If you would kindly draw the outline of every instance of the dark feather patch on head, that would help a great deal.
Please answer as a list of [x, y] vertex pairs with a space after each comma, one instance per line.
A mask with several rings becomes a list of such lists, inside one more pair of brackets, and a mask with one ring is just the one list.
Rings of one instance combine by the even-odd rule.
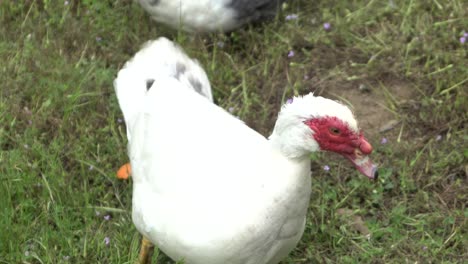
[[192, 77], [189, 77], [188, 80], [196, 92], [204, 96], [207, 96], [202, 93], [202, 84], [196, 79]]
[[154, 79], [149, 79], [147, 80], [146, 81], [146, 87], [147, 91], [149, 91], [155, 81]]
[[176, 74], [175, 76], [178, 80], [180, 76], [180, 75], [184, 74], [186, 70], [186, 66], [183, 64], [179, 62], [177, 62], [176, 65]]

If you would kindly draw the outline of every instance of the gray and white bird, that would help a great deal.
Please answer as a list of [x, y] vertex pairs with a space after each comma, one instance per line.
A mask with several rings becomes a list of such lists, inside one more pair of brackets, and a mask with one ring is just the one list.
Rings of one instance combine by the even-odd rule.
[[138, 0], [141, 6], [151, 15], [153, 19], [177, 29], [181, 29], [191, 32], [228, 32], [249, 23], [274, 17], [281, 5], [286, 0]]

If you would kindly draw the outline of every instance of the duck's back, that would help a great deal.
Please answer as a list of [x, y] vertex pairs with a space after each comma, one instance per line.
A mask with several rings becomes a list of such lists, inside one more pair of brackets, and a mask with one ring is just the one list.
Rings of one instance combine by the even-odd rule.
[[176, 28], [181, 28], [188, 31], [208, 32], [217, 31], [230, 31], [247, 23], [274, 17], [280, 5], [285, 0], [199, 0], [195, 1], [191, 0], [139, 0], [140, 5], [151, 15], [154, 20], [161, 22]]

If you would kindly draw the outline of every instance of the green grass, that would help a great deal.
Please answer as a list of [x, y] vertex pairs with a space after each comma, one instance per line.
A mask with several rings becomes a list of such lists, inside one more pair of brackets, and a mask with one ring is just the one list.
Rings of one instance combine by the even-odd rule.
[[[166, 36], [176, 40], [204, 66], [212, 83], [217, 103], [225, 108], [233, 107], [235, 114], [266, 136], [271, 129], [279, 107], [290, 95], [312, 92], [347, 101], [353, 105], [365, 131], [375, 148], [373, 157], [381, 166], [381, 179], [375, 183], [360, 177], [348, 163], [329, 154], [313, 155], [313, 188], [307, 225], [302, 241], [284, 263], [462, 263], [468, 261], [467, 216], [468, 124], [468, 43], [462, 44], [459, 39], [468, 28], [468, 5], [463, 0], [437, 1], [295, 1], [285, 8], [276, 20], [261, 27], [247, 28], [228, 35], [191, 36], [154, 23], [133, 1], [75, 1], [65, 6], [63, 0], [0, 1], [0, 181], [0, 263], [133, 263], [137, 256], [140, 237], [131, 221], [131, 182], [120, 182], [114, 177], [117, 167], [127, 161], [125, 129], [111, 83], [121, 65], [134, 54], [146, 40]], [[340, 208], [349, 209], [362, 219], [370, 232], [370, 238], [358, 231], [348, 217], [337, 213]], [[395, 128], [382, 135], [377, 128], [391, 119], [399, 121]], [[300, 15], [298, 20], [285, 21], [284, 16], [293, 13]], [[168, 259], [160, 253], [157, 263], [166, 263]], [[332, 23], [330, 32], [322, 29], [325, 22]], [[382, 136], [388, 139], [388, 144], [380, 144]], [[367, 88], [370, 92], [359, 92], [359, 86]], [[289, 50], [294, 50], [295, 56], [288, 59]], [[323, 164], [332, 168], [328, 172], [322, 169]], [[110, 240], [109, 246], [103, 242], [107, 236]]]

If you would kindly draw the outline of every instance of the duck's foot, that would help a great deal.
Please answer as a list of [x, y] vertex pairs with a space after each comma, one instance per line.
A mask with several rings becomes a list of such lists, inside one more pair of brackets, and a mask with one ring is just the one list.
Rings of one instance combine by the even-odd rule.
[[141, 244], [141, 247], [139, 255], [139, 259], [138, 264], [151, 264], [151, 259], [154, 252], [154, 246], [150, 240], [143, 236]]
[[116, 174], [117, 178], [123, 180], [127, 180], [131, 175], [131, 167], [130, 163], [127, 163], [120, 167]]

